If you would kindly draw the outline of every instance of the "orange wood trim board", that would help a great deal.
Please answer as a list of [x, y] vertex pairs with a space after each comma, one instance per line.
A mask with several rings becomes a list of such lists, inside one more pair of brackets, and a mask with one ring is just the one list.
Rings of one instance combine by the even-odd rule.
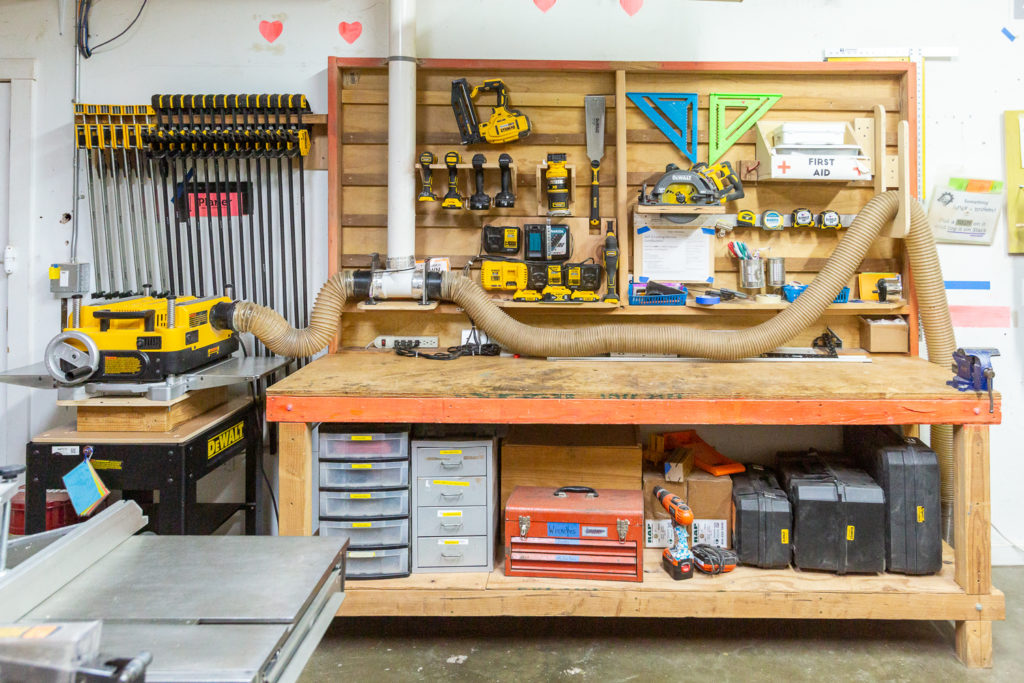
[[961, 399], [905, 400], [895, 399], [843, 400], [677, 399], [673, 400], [615, 399], [552, 399], [405, 397], [267, 396], [267, 420], [277, 422], [401, 422], [497, 424], [701, 424], [763, 425], [994, 424], [1001, 421], [1001, 401], [995, 402], [995, 413], [989, 413], [987, 397], [980, 399], [967, 395]]

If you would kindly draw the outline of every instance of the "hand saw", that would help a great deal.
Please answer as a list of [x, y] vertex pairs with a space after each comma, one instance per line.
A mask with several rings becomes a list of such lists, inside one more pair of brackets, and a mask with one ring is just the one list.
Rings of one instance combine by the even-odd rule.
[[586, 95], [585, 100], [586, 136], [587, 154], [590, 160], [592, 174], [591, 181], [591, 198], [589, 223], [592, 228], [600, 227], [599, 192], [599, 177], [600, 161], [604, 153], [606, 101], [604, 95]]

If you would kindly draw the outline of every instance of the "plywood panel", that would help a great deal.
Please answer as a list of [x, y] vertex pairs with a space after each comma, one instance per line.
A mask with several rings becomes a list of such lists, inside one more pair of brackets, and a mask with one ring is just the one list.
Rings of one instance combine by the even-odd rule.
[[[537, 191], [534, 170], [550, 153], [561, 152], [582, 172], [589, 166], [585, 147], [583, 97], [588, 94], [606, 94], [607, 110], [601, 193], [602, 214], [616, 216], [622, 191], [628, 218], [643, 180], [657, 178], [669, 163], [689, 165], [680, 153], [630, 101], [617, 113], [615, 66], [592, 63], [470, 62], [426, 60], [418, 72], [417, 151], [432, 150], [440, 159], [448, 150], [459, 150], [467, 163], [478, 151], [494, 162], [501, 151], [513, 155], [518, 172], [516, 207], [479, 213], [441, 210], [438, 203], [417, 204], [417, 255], [450, 257], [458, 268], [478, 252], [480, 227], [485, 224], [520, 224], [537, 211]], [[699, 157], [707, 157], [709, 93], [715, 92], [777, 92], [784, 95], [764, 120], [847, 120], [867, 116], [878, 103], [886, 108], [888, 152], [895, 153], [895, 123], [909, 111], [904, 68], [780, 63], [773, 68], [694, 64], [689, 67], [642, 63], [625, 65], [624, 91], [698, 92]], [[336, 262], [345, 267], [365, 267], [369, 253], [386, 250], [387, 71], [373, 62], [371, 67], [340, 67], [335, 95], [339, 144], [337, 205], [343, 208], [336, 231], [341, 248]], [[502, 78], [509, 88], [511, 105], [531, 117], [532, 135], [509, 145], [460, 146], [450, 102], [450, 83], [457, 77], [478, 85], [486, 78]], [[739, 230], [716, 240], [716, 284], [735, 288], [737, 270], [724, 245], [732, 238], [809, 267], [805, 270], [791, 269], [790, 278], [808, 283], [843, 235], [811, 230], [770, 233], [757, 230]], [[728, 204], [727, 211], [773, 209], [787, 213], [797, 207], [855, 213], [874, 195], [870, 184], [748, 182], [744, 199]], [[623, 309], [506, 309], [516, 317], [543, 325], [616, 324], [621, 314], [635, 311], [656, 326], [678, 322], [704, 329], [732, 329], [764, 321], [773, 312], [685, 311], [683, 315], [658, 314], [624, 305]], [[363, 345], [379, 334], [433, 330], [446, 343], [455, 343], [468, 320], [448, 303], [433, 313], [347, 312], [343, 324], [343, 345]], [[794, 338], [794, 344], [810, 341], [828, 322], [850, 347], [860, 343], [852, 307], [847, 317], [838, 309]], [[754, 134], [748, 132], [723, 157], [733, 163], [754, 158]], [[870, 248], [868, 259], [904, 259], [897, 241], [883, 239]], [[616, 188], [617, 144], [628, 144], [627, 186]], [[587, 173], [576, 176], [577, 211], [584, 211], [590, 194]], [[631, 225], [621, 225], [618, 234], [623, 255], [634, 248]], [[483, 92], [475, 102], [482, 117], [487, 117], [494, 96]], [[473, 192], [470, 170], [459, 172], [460, 191], [465, 197]], [[445, 193], [447, 172], [434, 171], [434, 193]], [[485, 191], [493, 195], [497, 188], [497, 173], [489, 172]], [[618, 141], [617, 116], [623, 116], [624, 139]], [[594, 255], [599, 256], [600, 240], [593, 241]]]

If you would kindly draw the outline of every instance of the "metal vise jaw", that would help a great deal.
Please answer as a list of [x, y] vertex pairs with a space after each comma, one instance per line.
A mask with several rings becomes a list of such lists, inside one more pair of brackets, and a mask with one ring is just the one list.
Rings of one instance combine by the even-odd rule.
[[995, 373], [992, 367], [991, 358], [1000, 355], [999, 350], [994, 348], [959, 348], [954, 352], [953, 357], [952, 369], [955, 375], [947, 384], [961, 391], [971, 391], [988, 392], [990, 401], [990, 413], [994, 412], [993, 386]]

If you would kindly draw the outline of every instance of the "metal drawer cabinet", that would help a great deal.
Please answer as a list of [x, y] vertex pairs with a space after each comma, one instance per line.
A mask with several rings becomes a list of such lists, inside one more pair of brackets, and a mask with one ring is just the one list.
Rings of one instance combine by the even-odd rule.
[[435, 537], [417, 539], [416, 551], [417, 557], [417, 566], [422, 568], [471, 567], [482, 569], [486, 569], [488, 565], [488, 538], [484, 536], [471, 536], [469, 537]]

